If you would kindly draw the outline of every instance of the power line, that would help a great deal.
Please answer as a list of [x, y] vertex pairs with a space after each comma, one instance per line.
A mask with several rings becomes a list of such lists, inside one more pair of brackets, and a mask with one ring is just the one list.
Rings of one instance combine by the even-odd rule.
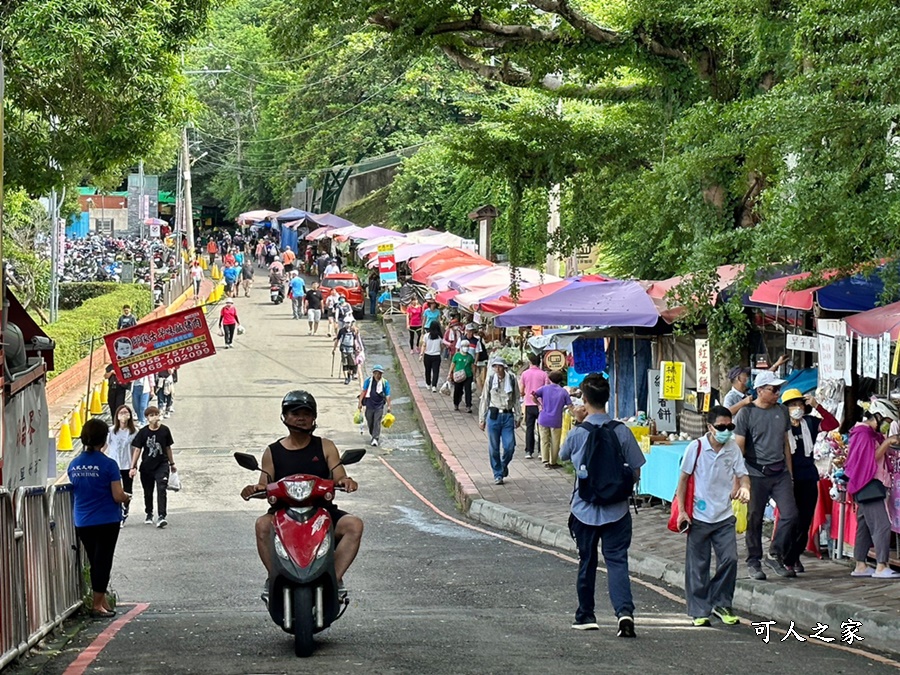
[[367, 24], [364, 23], [341, 38], [319, 51], [299, 56], [295, 58], [276, 61], [259, 61], [235, 54], [231, 54], [225, 50], [211, 42], [207, 44], [207, 47], [212, 49], [232, 60], [241, 61], [263, 67], [269, 67], [302, 62], [330, 51], [335, 47], [348, 41], [351, 37], [367, 26]]

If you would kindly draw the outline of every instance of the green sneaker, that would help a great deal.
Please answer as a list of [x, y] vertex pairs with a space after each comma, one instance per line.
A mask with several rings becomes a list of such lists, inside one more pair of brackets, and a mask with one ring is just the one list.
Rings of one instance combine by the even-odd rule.
[[691, 624], [695, 627], [709, 627], [712, 625], [710, 619], [707, 617], [698, 617], [693, 619]]
[[726, 625], [736, 625], [740, 623], [739, 617], [735, 615], [730, 607], [713, 607], [713, 614], [718, 618]]

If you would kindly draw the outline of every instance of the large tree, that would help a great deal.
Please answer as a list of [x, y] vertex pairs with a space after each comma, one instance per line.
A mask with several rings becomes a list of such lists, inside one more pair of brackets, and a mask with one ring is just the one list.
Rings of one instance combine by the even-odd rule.
[[33, 194], [47, 193], [50, 187], [75, 184], [85, 176], [120, 174], [143, 157], [160, 151], [175, 124], [183, 120], [188, 103], [180, 63], [180, 52], [203, 27], [214, 0], [6, 0], [0, 4], [0, 43], [6, 67], [6, 180], [8, 185], [23, 187]]

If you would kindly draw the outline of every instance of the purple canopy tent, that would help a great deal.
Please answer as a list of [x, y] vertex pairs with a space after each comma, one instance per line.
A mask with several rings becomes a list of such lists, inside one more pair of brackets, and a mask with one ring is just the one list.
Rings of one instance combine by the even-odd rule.
[[583, 285], [574, 284], [545, 297], [517, 307], [497, 316], [494, 323], [500, 327], [511, 327], [541, 325], [564, 325], [618, 327], [654, 327], [661, 318], [654, 302], [637, 282], [628, 280]]
[[313, 219], [319, 224], [324, 226], [326, 225], [335, 229], [347, 227], [351, 225], [355, 225], [355, 223], [328, 212], [321, 214], [310, 214]]
[[377, 237], [394, 236], [402, 235], [403, 233], [373, 225], [370, 225], [351, 235], [351, 239], [358, 240], [369, 240]]

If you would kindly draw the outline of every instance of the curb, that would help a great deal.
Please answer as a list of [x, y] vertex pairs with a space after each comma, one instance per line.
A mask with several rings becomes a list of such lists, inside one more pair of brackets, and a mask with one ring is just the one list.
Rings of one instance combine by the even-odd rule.
[[[790, 586], [791, 580], [757, 582], [738, 578], [735, 589], [734, 609], [786, 624], [793, 621], [801, 634], [810, 632], [818, 623], [827, 624], [831, 636], [839, 632], [841, 623], [851, 618], [863, 624], [859, 632], [865, 639], [864, 646], [899, 655], [900, 616], [872, 609], [860, 604], [831, 599], [828, 595]], [[390, 327], [385, 326], [388, 340], [399, 362], [416, 408], [424, 435], [430, 442], [443, 474], [451, 481], [455, 497], [462, 511], [474, 520], [494, 528], [515, 534], [532, 542], [557, 549], [577, 557], [577, 549], [568, 529], [483, 498], [472, 480], [434, 425], [434, 419], [410, 373], [408, 357]], [[630, 573], [666, 583], [683, 591], [685, 570], [684, 562], [668, 560], [655, 555], [631, 550], [629, 554]]]

